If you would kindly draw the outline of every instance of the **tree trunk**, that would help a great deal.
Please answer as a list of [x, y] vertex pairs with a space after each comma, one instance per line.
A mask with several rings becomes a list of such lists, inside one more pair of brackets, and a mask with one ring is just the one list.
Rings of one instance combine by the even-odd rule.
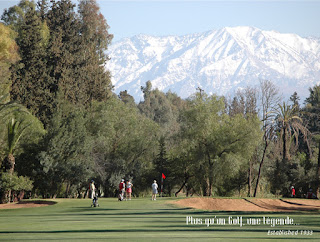
[[212, 192], [213, 178], [212, 176], [209, 177], [208, 190], [208, 196], [212, 196]]
[[4, 172], [10, 172], [8, 173], [13, 174], [15, 165], [15, 156], [14, 158], [13, 154], [7, 154], [9, 155], [5, 158], [3, 166], [4, 166]]
[[209, 176], [206, 180], [206, 189], [205, 196], [211, 196], [211, 188], [210, 179]]
[[178, 195], [184, 187], [186, 184], [188, 179], [187, 178], [177, 192], [175, 192], [175, 197], [179, 196]]
[[[11, 153], [5, 158], [4, 163], [4, 172], [8, 172], [11, 176], [13, 174], [15, 165], [15, 157]], [[1, 199], [2, 204], [3, 203], [10, 203], [11, 199], [11, 189], [5, 191], [3, 191]]]
[[20, 201], [24, 198], [25, 192], [23, 189], [22, 191], [20, 191], [17, 197], [18, 199], [18, 201]]
[[263, 153], [263, 157], [262, 155], [261, 161], [259, 166], [259, 170], [256, 184], [254, 194], [253, 196], [256, 197], [258, 187], [260, 179], [262, 167], [265, 157], [268, 145], [270, 144], [266, 141], [265, 143], [265, 147]]
[[283, 164], [286, 164], [288, 159], [287, 150], [287, 141], [286, 143], [287, 139], [287, 132], [286, 132], [287, 130], [285, 126], [283, 129], [283, 138], [282, 136], [283, 140], [283, 158], [282, 160]]
[[[84, 194], [83, 199], [84, 199], [88, 198], [89, 194], [89, 189], [87, 188]], [[106, 193], [105, 192], [105, 194], [106, 194]]]
[[207, 181], [207, 192], [206, 190], [207, 196], [212, 196], [212, 192], [213, 178], [213, 163], [211, 159], [209, 151], [207, 150], [208, 161], [209, 167], [209, 175]]
[[13, 154], [9, 154], [8, 157], [9, 163], [10, 161], [10, 166], [9, 173], [12, 175], [14, 171], [15, 165], [15, 156], [14, 158]]
[[65, 194], [65, 198], [68, 198], [70, 187], [70, 182], [67, 182], [66, 190]]
[[251, 193], [252, 183], [251, 185], [252, 181], [252, 161], [251, 159], [249, 163], [248, 174], [248, 195], [246, 196], [251, 197]]
[[320, 173], [320, 138], [319, 140], [319, 145], [318, 158], [318, 162], [316, 172], [316, 196], [319, 197], [320, 193], [320, 177], [319, 179]]

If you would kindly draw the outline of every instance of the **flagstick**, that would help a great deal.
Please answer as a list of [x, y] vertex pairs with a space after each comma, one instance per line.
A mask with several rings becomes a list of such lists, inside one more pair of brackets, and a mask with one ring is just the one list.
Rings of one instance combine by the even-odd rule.
[[163, 188], [163, 176], [161, 176], [161, 196], [162, 198]]

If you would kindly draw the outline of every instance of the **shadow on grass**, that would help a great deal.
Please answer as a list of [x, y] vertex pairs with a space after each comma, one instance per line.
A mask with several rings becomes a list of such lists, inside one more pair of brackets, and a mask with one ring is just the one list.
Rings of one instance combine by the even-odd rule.
[[49, 205], [53, 205], [58, 203], [56, 201], [52, 201], [38, 200], [23, 200], [21, 201], [20, 201], [16, 204], [34, 204]]
[[[232, 241], [239, 240], [246, 240], [250, 239], [252, 241], [261, 241], [261, 237], [257, 237], [243, 238], [238, 238], [222, 236], [210, 236], [210, 238], [204, 237], [195, 237], [191, 238], [192, 240], [199, 239], [206, 241], [210, 240], [216, 240], [220, 241], [225, 240], [234, 240]], [[161, 235], [161, 239], [156, 239], [152, 238], [152, 241], [161, 241], [165, 239], [173, 240], [171, 236], [165, 236]], [[112, 237], [108, 236], [108, 240], [116, 241], [125, 240], [122, 238], [116, 237]], [[178, 237], [174, 237], [174, 239], [181, 240], [190, 240], [190, 237], [186, 236], [184, 237], [180, 236]], [[294, 237], [290, 237], [288, 238], [281, 238], [281, 240], [291, 240], [289, 241], [297, 240], [301, 240], [300, 238]], [[63, 238], [60, 240], [68, 240], [66, 241], [74, 240], [76, 241], [80, 239], [78, 239]], [[44, 241], [41, 239], [23, 239], [26, 241], [30, 240], [33, 241], [38, 241], [36, 240]], [[267, 240], [279, 240], [279, 238], [273, 238], [269, 237], [271, 238], [267, 238]], [[311, 240], [315, 240], [312, 238], [304, 238], [302, 239], [306, 241]], [[91, 238], [81, 238], [81, 240], [87, 240], [89, 241], [93, 239]], [[47, 241], [54, 240], [56, 241], [56, 239], [48, 239], [46, 238]], [[144, 236], [139, 238], [142, 240], [146, 238]], [[133, 241], [137, 241], [136, 237]], [[103, 239], [101, 240], [106, 240], [104, 239]]]
[[[157, 209], [159, 210], [146, 210], [140, 209], [144, 212], [136, 211], [139, 209], [108, 209], [94, 208], [94, 210], [89, 208], [87, 209], [75, 210], [68, 212], [60, 213], [46, 214], [47, 217], [68, 216], [98, 217], [102, 216], [109, 217], [117, 217], [119, 218], [123, 216], [128, 217], [137, 217], [144, 218], [152, 216], [156, 218], [171, 217], [197, 216], [241, 216], [245, 217], [260, 216], [289, 216], [298, 215], [301, 217], [304, 215], [308, 216], [313, 215], [319, 215], [319, 211], [297, 211], [286, 213], [284, 211], [278, 212], [267, 211], [265, 212], [257, 211], [253, 212], [243, 211], [211, 211], [188, 209], [178, 210]], [[27, 214], [25, 215], [20, 215], [18, 216], [34, 217], [40, 216], [36, 214]]]
[[[318, 208], [314, 208], [319, 206], [313, 206], [313, 208], [306, 208], [307, 205], [294, 203], [283, 201], [285, 200], [279, 199], [282, 202], [293, 205], [295, 205], [298, 207], [288, 207], [279, 205], [269, 204], [265, 202], [260, 202], [263, 204], [259, 204], [250, 200], [243, 198], [245, 201], [250, 203], [254, 205], [263, 209], [269, 209], [271, 213], [272, 212], [275, 213], [271, 210], [274, 210], [272, 209], [283, 210], [278, 212], [283, 213], [287, 211], [289, 212], [290, 210], [290, 213], [295, 211], [298, 212], [315, 212], [319, 210]], [[301, 207], [302, 206], [304, 207]]]
[[304, 206], [309, 206], [316, 207], [320, 208], [320, 206], [312, 205], [303, 204], [294, 202], [287, 201], [282, 199], [278, 199], [285, 203], [293, 205]]

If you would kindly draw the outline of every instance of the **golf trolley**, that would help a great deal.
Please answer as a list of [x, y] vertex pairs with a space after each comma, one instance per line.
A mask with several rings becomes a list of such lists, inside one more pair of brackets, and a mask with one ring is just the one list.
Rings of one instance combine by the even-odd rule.
[[118, 201], [123, 201], [124, 200], [124, 196], [122, 192], [120, 191], [118, 195]]
[[92, 203], [91, 207], [97, 207], [98, 206], [99, 207], [98, 201], [98, 197], [95, 195], [92, 201]]

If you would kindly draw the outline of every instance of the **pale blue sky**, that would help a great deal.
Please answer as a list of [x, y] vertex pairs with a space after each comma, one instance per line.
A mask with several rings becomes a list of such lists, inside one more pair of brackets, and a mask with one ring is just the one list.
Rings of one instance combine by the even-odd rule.
[[[168, 35], [180, 35], [203, 32], [224, 27], [241, 26], [253, 26], [265, 30], [274, 30], [283, 33], [296, 33], [303, 37], [309, 36], [320, 37], [320, 0], [301, 0], [291, 1], [287, 0], [277, 1], [271, 0], [267, 1], [255, 0], [239, 1], [206, 0], [208, 1], [194, 0], [178, 0], [174, 1], [166, 0], [133, 0], [129, 1], [119, 0], [98, 0], [101, 11], [110, 26], [109, 32], [114, 34], [114, 42], [124, 37], [130, 37], [137, 34], [147, 34], [159, 36]], [[0, 13], [2, 14], [4, 9], [9, 7], [19, 2], [19, 1], [0, 0]]]

